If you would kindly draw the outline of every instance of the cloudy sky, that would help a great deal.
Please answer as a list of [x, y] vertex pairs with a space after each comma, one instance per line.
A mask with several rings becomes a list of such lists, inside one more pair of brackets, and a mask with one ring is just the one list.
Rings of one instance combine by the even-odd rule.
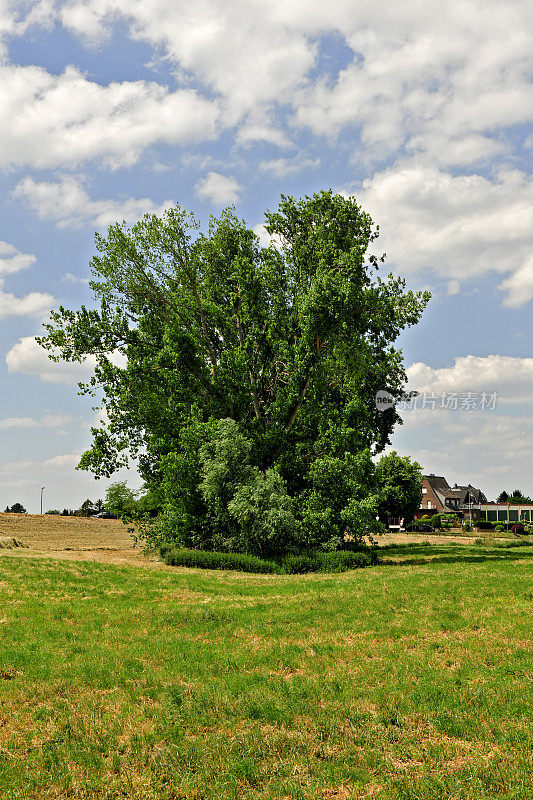
[[30, 511], [38, 511], [40, 487], [45, 484], [45, 507], [75, 507], [87, 497], [103, 496], [106, 484], [73, 469], [88, 444], [96, 412], [75, 391], [87, 368], [52, 364], [33, 341], [50, 309], [61, 303], [74, 308], [90, 299], [87, 280], [94, 233], [118, 218], [133, 222], [146, 211], [160, 210], [177, 201], [203, 218], [231, 203], [253, 227], [261, 225], [264, 209], [274, 208], [281, 193], [300, 195], [328, 187], [355, 195], [381, 227], [380, 243], [391, 269], [406, 276], [412, 288], [430, 288], [434, 297], [422, 323], [401, 338], [411, 386], [420, 390], [419, 407], [404, 411], [405, 425], [394, 435], [394, 448], [417, 457], [426, 471], [444, 474], [452, 482], [474, 482], [491, 497], [504, 487], [533, 493], [533, 194], [531, 176], [533, 96], [531, 73], [533, 5], [525, 0], [329, 0], [9, 0], [0, 0], [0, 377], [0, 506], [22, 501]]

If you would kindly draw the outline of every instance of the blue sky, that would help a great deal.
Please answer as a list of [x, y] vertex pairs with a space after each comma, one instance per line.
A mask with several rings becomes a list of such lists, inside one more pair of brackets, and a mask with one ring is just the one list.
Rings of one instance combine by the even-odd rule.
[[[411, 288], [430, 288], [434, 297], [421, 323], [401, 338], [411, 387], [420, 390], [427, 407], [404, 411], [405, 424], [394, 434], [393, 447], [418, 459], [425, 470], [446, 475], [451, 482], [473, 482], [491, 496], [503, 488], [533, 492], [533, 352], [533, 213], [531, 176], [533, 92], [530, 82], [533, 20], [530, 2], [487, 0], [371, 2], [300, 0], [66, 0], [0, 0], [0, 350], [0, 506], [22, 501], [29, 511], [38, 511], [40, 487], [45, 484], [45, 508], [77, 507], [85, 498], [103, 496], [107, 483], [74, 469], [98, 414], [87, 400], [76, 395], [76, 383], [91, 367], [52, 365], [33, 340], [52, 307], [89, 302], [87, 281], [94, 234], [119, 218], [132, 223], [143, 214], [178, 202], [204, 219], [229, 203], [260, 233], [264, 209], [274, 209], [281, 193], [300, 195], [327, 188], [355, 195], [382, 228], [378, 249], [387, 252], [388, 268], [405, 276]], [[496, 408], [480, 408], [482, 393], [497, 393]], [[444, 408], [441, 399], [457, 396], [457, 408]], [[133, 487], [139, 484], [132, 471], [126, 476]], [[476, 404], [462, 403], [468, 392]]]

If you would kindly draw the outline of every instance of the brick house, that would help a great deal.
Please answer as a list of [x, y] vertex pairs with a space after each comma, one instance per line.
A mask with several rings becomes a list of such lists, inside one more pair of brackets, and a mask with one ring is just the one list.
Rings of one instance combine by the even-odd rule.
[[422, 499], [421, 506], [415, 517], [426, 515], [430, 516], [440, 513], [455, 513], [459, 516], [464, 516], [465, 512], [474, 519], [479, 518], [479, 505], [488, 502], [482, 491], [470, 485], [464, 486], [455, 485], [451, 487], [443, 476], [430, 475], [423, 476], [422, 485]]

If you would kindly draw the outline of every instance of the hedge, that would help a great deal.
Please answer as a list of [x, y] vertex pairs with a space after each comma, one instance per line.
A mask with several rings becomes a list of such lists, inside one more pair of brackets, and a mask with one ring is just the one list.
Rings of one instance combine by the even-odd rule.
[[317, 553], [287, 556], [282, 562], [281, 570], [288, 574], [315, 572], [336, 573], [358, 568], [369, 566], [377, 560], [373, 553], [344, 551], [335, 551], [333, 552]]
[[477, 530], [481, 531], [483, 530], [488, 531], [492, 531], [494, 528], [493, 523], [490, 521], [483, 520], [479, 520], [476, 522], [476, 526]]
[[302, 574], [310, 572], [337, 573], [357, 568], [362, 568], [377, 563], [377, 554], [368, 548], [368, 552], [337, 551], [333, 552], [315, 552], [302, 554], [288, 555], [279, 563], [250, 555], [237, 553], [227, 553], [181, 548], [164, 544], [160, 549], [161, 556], [166, 563], [173, 566], [182, 566], [196, 568], [226, 570], [236, 570], [249, 573], [278, 574]]
[[163, 559], [168, 565], [219, 570], [236, 570], [251, 573], [278, 573], [279, 569], [276, 563], [247, 554], [235, 553], [228, 553], [161, 546], [160, 552]]

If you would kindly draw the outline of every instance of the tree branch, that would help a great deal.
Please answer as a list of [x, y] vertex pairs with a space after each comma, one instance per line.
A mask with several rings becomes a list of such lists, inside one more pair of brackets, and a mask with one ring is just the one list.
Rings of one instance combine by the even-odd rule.
[[298, 401], [292, 413], [284, 427], [284, 432], [288, 433], [292, 427], [301, 408], [305, 399], [305, 397], [314, 369], [314, 364], [307, 377], [300, 393]]

